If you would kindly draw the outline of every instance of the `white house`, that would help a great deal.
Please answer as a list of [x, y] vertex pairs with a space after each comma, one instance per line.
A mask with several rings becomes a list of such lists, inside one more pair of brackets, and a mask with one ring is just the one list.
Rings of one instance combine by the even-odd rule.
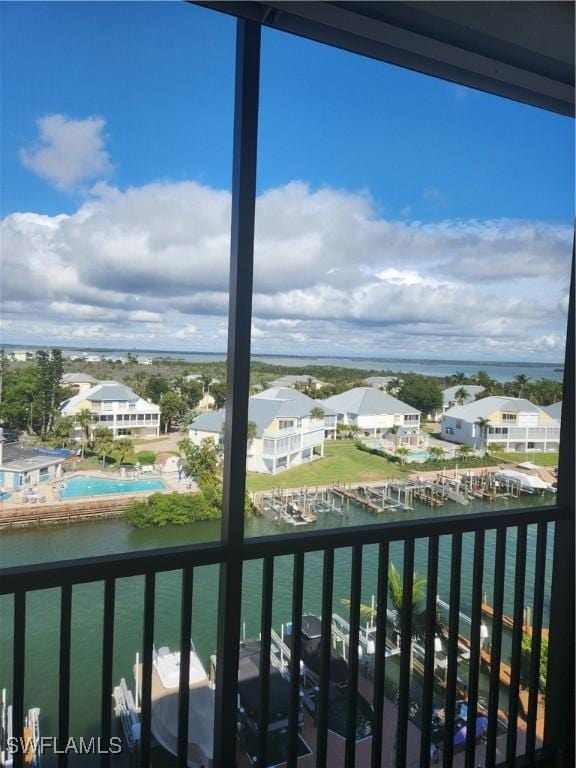
[[[271, 388], [249, 399], [248, 419], [257, 427], [255, 437], [249, 441], [247, 449], [247, 469], [251, 471], [274, 474], [285, 469], [313, 460], [314, 455], [323, 455], [324, 429], [324, 418], [315, 418], [310, 415], [314, 408], [323, 407], [316, 401], [299, 392], [286, 388]], [[195, 445], [199, 445], [203, 439], [211, 439], [217, 444], [221, 443], [226, 409], [200, 414], [189, 427], [189, 438]]]
[[[160, 429], [160, 407], [140, 397], [126, 386], [115, 381], [102, 381], [86, 391], [82, 392], [63, 402], [60, 409], [62, 416], [75, 416], [84, 410], [89, 410], [94, 415], [94, 427], [98, 426], [107, 427], [113, 432], [114, 438], [129, 436], [136, 437], [158, 437]], [[75, 430], [75, 437], [81, 438], [81, 427], [77, 426]]]
[[79, 372], [69, 373], [63, 375], [61, 382], [62, 386], [73, 389], [77, 393], [85, 392], [98, 383], [98, 380], [91, 376], [91, 375]]
[[293, 388], [299, 386], [309, 386], [315, 390], [319, 390], [327, 384], [319, 380], [314, 377], [305, 375], [286, 375], [279, 378], [272, 382], [271, 387], [276, 388]]
[[403, 429], [404, 444], [418, 444], [425, 441], [426, 437], [420, 430], [420, 411], [379, 389], [371, 387], [357, 387], [340, 394], [330, 397], [323, 401], [326, 408], [337, 413], [337, 424], [357, 426], [367, 436], [380, 436], [392, 431], [398, 432]]
[[432, 417], [435, 421], [439, 421], [443, 413], [457, 405], [463, 405], [474, 401], [478, 395], [485, 391], [484, 386], [474, 385], [462, 384], [446, 388], [442, 391], [443, 401], [441, 410], [432, 411]]
[[441, 417], [441, 436], [445, 440], [468, 445], [476, 449], [480, 449], [495, 445], [501, 446], [505, 451], [535, 451], [558, 450], [559, 444], [560, 422], [540, 407], [526, 399], [495, 396], [491, 396], [464, 405], [452, 407]]

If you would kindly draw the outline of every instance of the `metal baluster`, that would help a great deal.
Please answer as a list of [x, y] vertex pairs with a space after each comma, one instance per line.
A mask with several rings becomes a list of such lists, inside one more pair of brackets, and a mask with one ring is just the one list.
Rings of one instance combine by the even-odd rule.
[[500, 679], [500, 670], [502, 643], [502, 622], [505, 580], [505, 564], [507, 528], [497, 528], [494, 567], [494, 586], [492, 628], [492, 637], [490, 651], [490, 671], [487, 742], [486, 751], [486, 768], [493, 768], [496, 764], [496, 743], [497, 737]]
[[348, 694], [346, 732], [345, 763], [346, 768], [354, 768], [355, 763], [357, 707], [358, 695], [358, 656], [360, 613], [361, 581], [362, 577], [362, 545], [355, 545], [352, 551], [351, 576], [350, 627], [349, 635], [348, 656], [349, 677], [348, 682]]
[[68, 761], [68, 754], [65, 748], [69, 737], [70, 693], [70, 658], [71, 634], [72, 587], [69, 583], [61, 588], [60, 643], [59, 680], [59, 717], [58, 746], [60, 751], [58, 755], [58, 768], [66, 768]]
[[292, 607], [292, 642], [290, 668], [290, 700], [288, 738], [288, 755], [287, 764], [289, 768], [297, 768], [299, 726], [300, 700], [300, 670], [302, 627], [302, 613], [304, 570], [304, 553], [296, 553], [294, 557]]
[[437, 595], [439, 540], [438, 536], [434, 536], [429, 539], [428, 552], [427, 582], [425, 638], [425, 661], [422, 700], [422, 705], [420, 759], [420, 768], [428, 768], [430, 764], [431, 738], [431, 726], [432, 720], [436, 654], [435, 649], [435, 643], [437, 620], [437, 607], [436, 603]]
[[516, 757], [518, 706], [522, 636], [523, 628], [523, 617], [526, 565], [527, 525], [518, 526], [517, 537], [515, 578], [511, 665], [509, 695], [508, 735], [506, 753], [506, 760], [508, 764], [512, 764]]
[[450, 589], [449, 630], [447, 661], [445, 727], [443, 755], [444, 768], [448, 768], [452, 765], [454, 748], [453, 741], [454, 734], [457, 676], [459, 620], [461, 581], [462, 533], [453, 534], [452, 543]]
[[115, 579], [109, 577], [104, 584], [103, 638], [102, 643], [102, 668], [101, 691], [101, 729], [102, 743], [104, 748], [100, 760], [101, 768], [109, 768], [110, 763], [111, 713], [112, 687], [113, 660], [114, 624], [115, 598]]
[[374, 712], [374, 724], [371, 763], [372, 768], [381, 768], [383, 740], [383, 732], [385, 672], [385, 662], [387, 623], [388, 576], [389, 560], [389, 542], [385, 541], [379, 545], [376, 632], [376, 639], [373, 704]]
[[529, 697], [527, 723], [526, 754], [529, 759], [533, 759], [535, 750], [536, 726], [539, 692], [540, 666], [545, 580], [547, 533], [547, 523], [539, 523], [537, 531], [537, 537], [535, 563], [535, 572], [533, 606], [532, 635], [532, 641], [529, 678]]
[[177, 754], [178, 768], [186, 768], [188, 755], [188, 730], [189, 712], [190, 676], [191, 630], [193, 590], [193, 570], [192, 566], [187, 566], [182, 573], [181, 602], [181, 619], [179, 693], [178, 720]]
[[260, 669], [260, 700], [259, 723], [258, 766], [267, 766], [266, 760], [269, 724], [269, 707], [271, 651], [271, 636], [273, 595], [274, 557], [267, 557], [263, 564], [262, 587], [261, 626]]
[[[24, 691], [25, 669], [25, 646], [26, 624], [26, 591], [16, 591], [14, 597], [14, 625], [13, 648], [13, 668], [14, 672], [13, 683], [13, 695], [12, 699], [13, 709], [13, 733], [17, 738], [23, 735], [24, 725]], [[19, 746], [13, 756], [13, 768], [23, 768], [23, 749]]]
[[404, 768], [406, 764], [407, 750], [407, 740], [410, 697], [410, 684], [412, 649], [412, 609], [414, 565], [414, 539], [406, 539], [404, 546], [404, 557], [402, 591], [402, 607], [400, 619], [401, 641], [399, 690], [398, 703], [398, 719], [396, 737], [396, 768]]
[[325, 768], [327, 764], [327, 742], [329, 703], [330, 681], [331, 639], [334, 563], [334, 549], [329, 549], [324, 552], [322, 605], [322, 643], [320, 665], [320, 688], [317, 698], [317, 721], [316, 768]]
[[472, 587], [472, 603], [470, 641], [470, 654], [468, 684], [468, 697], [465, 768], [475, 768], [476, 730], [481, 646], [480, 639], [483, 570], [484, 564], [484, 551], [485, 535], [483, 530], [476, 531], [474, 543], [473, 578]]
[[151, 716], [151, 696], [153, 661], [154, 618], [155, 608], [155, 573], [146, 573], [145, 581], [144, 616], [143, 639], [143, 654], [141, 684], [142, 691], [141, 700], [141, 725], [140, 756], [141, 768], [150, 768]]

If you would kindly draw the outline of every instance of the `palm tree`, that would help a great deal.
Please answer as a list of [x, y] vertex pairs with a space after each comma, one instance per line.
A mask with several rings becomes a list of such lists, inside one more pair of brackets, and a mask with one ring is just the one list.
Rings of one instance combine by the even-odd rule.
[[106, 456], [109, 455], [112, 450], [114, 443], [113, 434], [111, 430], [105, 427], [97, 427], [93, 433], [93, 440], [95, 453], [102, 458], [102, 464], [105, 465]]
[[128, 458], [133, 456], [134, 452], [134, 446], [133, 441], [128, 438], [123, 438], [114, 442], [115, 453], [118, 463], [121, 464], [125, 463]]
[[313, 419], [320, 420], [324, 419], [325, 414], [324, 410], [320, 407], [316, 406], [311, 409], [310, 413], [310, 417]]
[[400, 458], [400, 463], [405, 465], [406, 459], [410, 452], [408, 448], [401, 446], [397, 448], [396, 449], [394, 454]]
[[201, 374], [200, 379], [203, 389], [203, 398], [209, 392], [209, 388], [212, 383], [212, 376], [205, 372]]
[[468, 390], [464, 387], [459, 387], [454, 394], [456, 401], [459, 405], [463, 405], [467, 400], [469, 398], [469, 394]]
[[513, 389], [516, 397], [522, 397], [525, 393], [525, 392], [530, 380], [526, 375], [522, 374], [516, 374], [513, 379]]
[[482, 417], [480, 417], [476, 420], [475, 424], [479, 427], [481, 440], [480, 445], [481, 448], [486, 446], [487, 440], [487, 436], [488, 428], [490, 424], [490, 420]]
[[85, 448], [91, 437], [91, 427], [95, 420], [95, 417], [89, 409], [82, 409], [76, 416], [76, 422], [81, 429], [81, 458], [84, 459]]
[[436, 462], [440, 462], [444, 457], [445, 453], [443, 448], [435, 446], [432, 446], [427, 449], [428, 457], [431, 461]]
[[457, 455], [459, 459], [466, 460], [472, 454], [473, 450], [468, 444], [463, 444], [458, 447], [457, 451]]
[[456, 373], [452, 375], [451, 379], [454, 384], [463, 384], [467, 383], [467, 377], [465, 373], [461, 372], [456, 372]]

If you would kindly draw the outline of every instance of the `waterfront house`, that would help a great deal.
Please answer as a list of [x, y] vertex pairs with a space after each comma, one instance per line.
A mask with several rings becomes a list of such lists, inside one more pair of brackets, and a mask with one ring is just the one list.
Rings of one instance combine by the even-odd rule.
[[17, 444], [6, 444], [0, 427], [0, 487], [9, 493], [27, 488], [32, 486], [61, 476], [62, 472], [62, 466], [67, 454], [42, 449], [24, 448]]
[[319, 390], [326, 386], [326, 382], [322, 382], [314, 377], [305, 375], [286, 375], [273, 381], [271, 385], [273, 387], [287, 388], [306, 387], [315, 390]]
[[61, 381], [62, 386], [74, 390], [76, 394], [88, 391], [98, 383], [98, 380], [90, 375], [81, 372], [65, 373]]
[[443, 413], [455, 406], [469, 403], [477, 399], [480, 394], [486, 390], [483, 386], [462, 384], [449, 387], [442, 391], [443, 400], [441, 409], [431, 411], [431, 416], [434, 421], [439, 421]]
[[363, 380], [366, 385], [374, 388], [379, 389], [388, 390], [389, 385], [394, 381], [399, 381], [401, 380], [394, 377], [386, 376], [370, 376]]
[[338, 395], [330, 397], [323, 401], [326, 408], [336, 412], [337, 416], [337, 425], [348, 425], [359, 428], [360, 432], [365, 436], [378, 437], [388, 434], [396, 435], [400, 434], [404, 439], [401, 445], [418, 445], [425, 440], [426, 436], [420, 430], [420, 411], [396, 398], [373, 387], [356, 387]]
[[[91, 388], [76, 395], [63, 402], [60, 409], [62, 416], [77, 416], [82, 410], [88, 410], [94, 415], [94, 426], [107, 427], [113, 432], [114, 438], [127, 437], [158, 437], [160, 428], [160, 407], [142, 398], [125, 385], [114, 381], [101, 381]], [[76, 426], [74, 435], [77, 439], [81, 439], [81, 426]]]
[[[318, 402], [297, 391], [286, 388], [272, 388], [249, 398], [248, 420], [255, 425], [255, 436], [248, 441], [246, 470], [272, 474], [309, 461], [316, 455], [323, 455], [325, 417], [317, 418], [311, 415], [314, 408], [322, 407], [326, 411]], [[198, 446], [204, 439], [211, 439], [217, 444], [221, 444], [225, 414], [225, 408], [216, 411], [200, 414], [189, 427], [189, 439]]]
[[498, 446], [505, 451], [516, 451], [520, 452], [558, 450], [560, 434], [560, 422], [540, 407], [526, 399], [497, 396], [491, 396], [463, 405], [450, 408], [441, 418], [441, 439], [471, 446], [476, 449]]

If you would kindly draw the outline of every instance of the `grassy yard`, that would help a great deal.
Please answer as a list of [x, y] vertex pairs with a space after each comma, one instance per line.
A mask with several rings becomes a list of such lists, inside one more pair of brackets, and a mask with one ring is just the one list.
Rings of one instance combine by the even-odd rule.
[[353, 442], [328, 441], [324, 442], [325, 456], [312, 463], [297, 467], [272, 476], [249, 472], [247, 480], [247, 488], [251, 491], [304, 486], [327, 485], [335, 481], [348, 482], [376, 481], [391, 477], [405, 476], [407, 469], [391, 462], [382, 457], [374, 456], [356, 449]]
[[531, 462], [537, 465], [545, 467], [556, 466], [558, 465], [558, 453], [554, 452], [536, 452], [504, 452], [498, 453], [494, 452], [490, 454], [500, 461], [508, 461], [516, 463], [527, 462]]

